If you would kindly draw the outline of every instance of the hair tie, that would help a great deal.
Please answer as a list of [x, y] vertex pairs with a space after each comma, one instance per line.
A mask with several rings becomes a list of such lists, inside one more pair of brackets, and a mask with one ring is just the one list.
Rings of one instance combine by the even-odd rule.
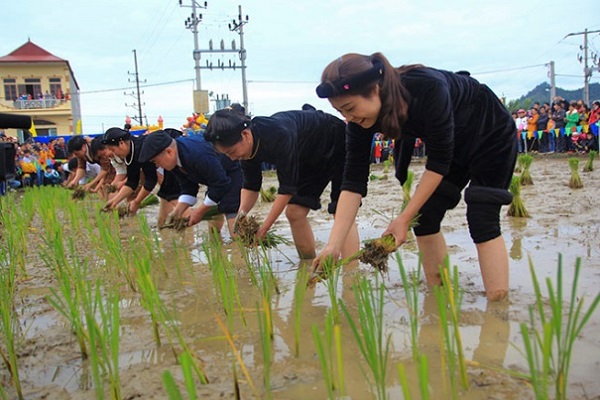
[[373, 66], [369, 69], [363, 72], [350, 77], [342, 78], [332, 81], [323, 82], [317, 86], [316, 91], [319, 98], [328, 98], [335, 97], [342, 94], [346, 94], [349, 90], [357, 91], [361, 88], [369, 84], [382, 78], [383, 76], [383, 65], [381, 61], [376, 59], [377, 60], [373, 60]]

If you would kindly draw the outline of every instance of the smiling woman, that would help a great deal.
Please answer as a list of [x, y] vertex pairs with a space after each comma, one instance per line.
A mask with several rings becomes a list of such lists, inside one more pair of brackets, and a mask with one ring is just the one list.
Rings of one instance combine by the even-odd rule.
[[482, 275], [488, 299], [495, 300], [504, 298], [508, 292], [508, 256], [500, 228], [498, 217], [502, 205], [510, 203], [512, 197], [507, 190], [516, 160], [516, 138], [514, 121], [494, 93], [464, 72], [456, 73], [415, 65], [394, 68], [380, 52], [369, 56], [352, 53], [338, 58], [329, 64], [323, 72], [320, 85], [316, 89], [317, 95], [330, 101], [331, 105], [347, 117], [346, 163], [338, 211], [328, 244], [314, 262], [315, 268], [326, 256], [340, 257], [342, 245], [356, 217], [362, 198], [366, 195], [370, 164], [371, 141], [373, 134], [379, 132], [388, 138], [396, 140], [395, 150], [396, 175], [401, 182], [405, 182], [415, 139], [420, 138], [426, 144], [428, 156], [425, 171], [415, 193], [399, 215], [390, 224], [382, 235], [393, 234], [396, 246], [404, 244], [413, 218], [420, 213], [419, 225], [413, 228], [423, 259], [423, 267], [429, 284], [440, 285], [439, 268], [447, 254], [445, 239], [440, 232], [440, 224], [447, 210], [454, 208], [460, 200], [462, 188], [471, 183], [465, 192], [470, 235], [477, 246]]

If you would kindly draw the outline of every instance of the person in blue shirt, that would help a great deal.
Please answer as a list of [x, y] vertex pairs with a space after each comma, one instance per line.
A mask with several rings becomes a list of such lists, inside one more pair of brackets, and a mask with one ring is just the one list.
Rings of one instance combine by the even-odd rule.
[[329, 64], [322, 73], [321, 83], [316, 89], [318, 97], [327, 99], [348, 121], [346, 136], [346, 163], [336, 219], [327, 244], [315, 261], [315, 267], [325, 257], [339, 257], [343, 243], [354, 221], [368, 182], [370, 149], [373, 133], [380, 132], [387, 138], [395, 139], [394, 157], [397, 177], [401, 183], [405, 181], [416, 137], [422, 139], [427, 149], [425, 170], [410, 201], [382, 234], [393, 234], [397, 247], [405, 243], [411, 220], [420, 213], [419, 223], [414, 229], [427, 281], [433, 286], [441, 283], [439, 269], [447, 255], [447, 246], [439, 227], [446, 211], [456, 206], [465, 187], [466, 216], [471, 237], [476, 245], [484, 286], [489, 300], [501, 300], [508, 294], [508, 253], [501, 232], [499, 218], [501, 206], [510, 204], [512, 196], [508, 190], [517, 156], [516, 127], [511, 116], [495, 94], [464, 71], [454, 73], [418, 65], [408, 65], [395, 69], [381, 53], [366, 55], [351, 53], [338, 58]]
[[[201, 135], [173, 139], [165, 130], [159, 130], [146, 135], [140, 156], [141, 162], [151, 162], [164, 169], [172, 172], [179, 184], [180, 192], [177, 204], [167, 218], [167, 223], [175, 217], [181, 218], [184, 212], [191, 206], [196, 204], [200, 184], [208, 187], [203, 203], [191, 211], [188, 225], [191, 226], [200, 222], [207, 211], [216, 206], [220, 214], [224, 214], [227, 220], [230, 235], [234, 237], [233, 227], [240, 204], [240, 193], [242, 181], [242, 175], [239, 163], [231, 160], [214, 149], [211, 143], [206, 142]], [[224, 220], [212, 220], [208, 224], [220, 232]]]

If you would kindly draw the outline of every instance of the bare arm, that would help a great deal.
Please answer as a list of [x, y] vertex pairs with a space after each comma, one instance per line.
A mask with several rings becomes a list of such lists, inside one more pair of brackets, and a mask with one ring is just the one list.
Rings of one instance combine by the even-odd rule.
[[411, 219], [418, 213], [421, 208], [430, 197], [443, 179], [443, 175], [427, 170], [425, 170], [415, 191], [415, 192], [403, 211], [392, 222], [384, 232], [383, 235], [389, 234], [393, 234], [396, 242], [396, 246], [400, 246], [405, 242]]
[[257, 235], [261, 239], [265, 237], [266, 234], [281, 214], [291, 199], [293, 195], [283, 194], [278, 194], [270, 210], [258, 232]]
[[362, 198], [361, 194], [348, 191], [342, 191], [339, 198], [333, 226], [328, 242], [324, 249], [320, 252], [313, 262], [313, 266], [318, 266], [325, 257], [332, 256], [336, 259], [340, 257], [344, 242], [355, 220]]

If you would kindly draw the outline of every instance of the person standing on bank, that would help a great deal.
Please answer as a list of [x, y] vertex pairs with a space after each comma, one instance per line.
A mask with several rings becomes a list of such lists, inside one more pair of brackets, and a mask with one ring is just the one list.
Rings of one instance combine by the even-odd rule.
[[[181, 218], [187, 209], [196, 204], [199, 185], [207, 185], [207, 191], [203, 203], [191, 211], [188, 227], [201, 221], [205, 213], [211, 208], [216, 206], [220, 214], [225, 214], [230, 234], [234, 238], [233, 227], [240, 204], [240, 193], [242, 182], [242, 175], [239, 163], [232, 161], [225, 156], [219, 153], [200, 135], [173, 139], [165, 130], [159, 130], [148, 134], [145, 138], [140, 157], [141, 162], [151, 162], [168, 171], [172, 171], [179, 184], [180, 192], [177, 204], [172, 212], [167, 216], [166, 223], [168, 224], [175, 218]], [[210, 219], [209, 226], [220, 232], [223, 224], [223, 220]]]
[[[240, 216], [251, 211], [257, 201], [262, 183], [261, 163], [265, 162], [275, 165], [279, 184], [277, 196], [257, 235], [259, 239], [263, 238], [284, 210], [290, 225], [294, 242], [301, 259], [315, 258], [315, 238], [307, 217], [310, 210], [317, 210], [321, 207], [320, 197], [330, 181], [332, 185], [331, 201], [328, 207], [328, 212], [335, 215], [345, 158], [345, 123], [337, 117], [314, 109], [279, 112], [269, 117], [256, 117], [251, 120], [242, 114], [230, 109], [219, 110], [210, 118], [205, 135], [206, 140], [213, 143], [216, 149], [234, 160], [241, 160], [244, 182], [241, 193]], [[351, 255], [359, 249], [358, 231], [355, 224], [349, 224], [346, 239], [340, 243], [342, 255]]]
[[326, 66], [317, 90], [318, 97], [325, 98], [348, 120], [346, 162], [337, 215], [327, 244], [314, 262], [316, 267], [325, 256], [339, 257], [343, 243], [356, 217], [362, 196], [366, 195], [369, 172], [370, 145], [373, 133], [380, 132], [387, 138], [396, 139], [395, 156], [396, 178], [405, 182], [415, 139], [420, 137], [426, 145], [428, 154], [425, 170], [412, 198], [405, 208], [390, 224], [383, 234], [393, 234], [397, 247], [405, 243], [411, 219], [420, 213], [419, 225], [414, 228], [426, 278], [430, 285], [440, 285], [439, 269], [447, 255], [447, 246], [439, 227], [446, 211], [455, 207], [460, 200], [462, 188], [469, 184], [465, 191], [466, 211], [470, 234], [476, 245], [484, 285], [488, 300], [500, 300], [507, 296], [509, 284], [508, 253], [501, 232], [499, 218], [501, 206], [511, 203], [512, 196], [508, 190], [517, 157], [516, 127], [510, 115], [494, 93], [464, 72], [454, 73], [418, 65], [410, 65], [394, 68], [380, 52], [372, 55], [346, 54]]
[[143, 146], [144, 138], [143, 136], [138, 137], [132, 136], [129, 132], [117, 127], [112, 127], [106, 131], [102, 142], [113, 154], [123, 160], [126, 167], [127, 173], [126, 183], [120, 189], [115, 196], [108, 201], [105, 206], [106, 209], [114, 209], [121, 201], [126, 199], [137, 189], [140, 182], [141, 172], [144, 174], [143, 186], [135, 198], [130, 201], [128, 206], [129, 214], [134, 215], [138, 210], [142, 201], [152, 192], [158, 181], [156, 167], [153, 163], [140, 161], [140, 153]]

